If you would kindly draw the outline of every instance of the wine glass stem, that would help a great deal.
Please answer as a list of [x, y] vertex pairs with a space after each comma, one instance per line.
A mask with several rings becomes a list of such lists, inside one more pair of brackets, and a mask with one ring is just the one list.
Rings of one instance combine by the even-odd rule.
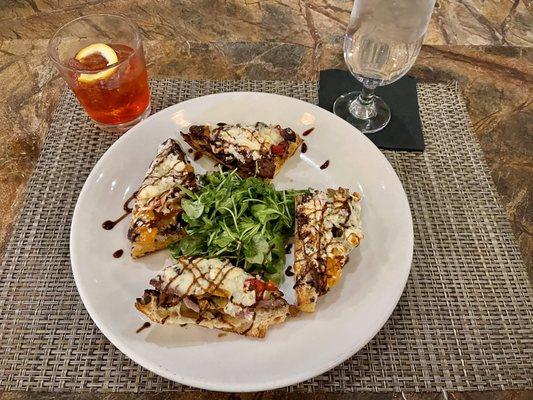
[[350, 113], [355, 117], [359, 119], [365, 120], [373, 118], [377, 115], [377, 111], [375, 106], [374, 97], [374, 89], [364, 86], [358, 97], [350, 104], [349, 109]]

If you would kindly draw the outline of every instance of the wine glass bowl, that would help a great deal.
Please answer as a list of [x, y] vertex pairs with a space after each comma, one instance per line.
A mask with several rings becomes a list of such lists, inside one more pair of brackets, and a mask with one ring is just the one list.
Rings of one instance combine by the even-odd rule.
[[362, 92], [352, 92], [344, 94], [335, 101], [333, 108], [334, 113], [349, 122], [364, 133], [372, 133], [383, 129], [389, 121], [391, 114], [388, 105], [380, 98], [374, 95], [374, 90], [378, 87], [392, 83], [406, 74], [415, 62], [420, 50], [427, 28], [435, 0], [355, 0], [350, 20], [344, 39], [344, 58], [349, 71], [363, 86]]

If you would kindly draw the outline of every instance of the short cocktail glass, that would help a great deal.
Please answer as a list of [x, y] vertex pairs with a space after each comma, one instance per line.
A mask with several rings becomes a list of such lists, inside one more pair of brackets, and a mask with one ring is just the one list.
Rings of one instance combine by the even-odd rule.
[[114, 132], [124, 132], [148, 116], [150, 112], [150, 92], [141, 36], [137, 27], [129, 20], [121, 16], [105, 14], [96, 14], [78, 18], [61, 27], [50, 41], [48, 49], [49, 56], [91, 119], [103, 130]]

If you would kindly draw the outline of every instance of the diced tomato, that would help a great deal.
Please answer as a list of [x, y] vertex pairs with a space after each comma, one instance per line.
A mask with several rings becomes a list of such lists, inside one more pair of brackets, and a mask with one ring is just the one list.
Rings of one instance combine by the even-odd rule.
[[269, 291], [276, 291], [277, 289], [277, 287], [275, 283], [271, 280], [269, 280], [266, 284], [266, 290]]
[[264, 291], [265, 291], [267, 284], [266, 286], [265, 282], [259, 279], [249, 279], [245, 281], [245, 285], [246, 285], [254, 290], [256, 295], [256, 300], [258, 300], [262, 299]]
[[279, 143], [279, 144], [271, 146], [271, 151], [272, 153], [281, 157], [283, 157], [286, 153], [288, 147], [288, 143], [285, 141], [283, 141]]

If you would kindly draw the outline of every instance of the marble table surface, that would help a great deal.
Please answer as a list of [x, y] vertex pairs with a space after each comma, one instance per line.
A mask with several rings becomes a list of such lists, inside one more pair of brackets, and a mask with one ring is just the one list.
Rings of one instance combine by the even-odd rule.
[[[0, 258], [20, 206], [26, 185], [38, 156], [63, 84], [45, 55], [47, 42], [57, 28], [72, 19], [85, 14], [101, 12], [119, 13], [128, 16], [138, 24], [144, 36], [150, 76], [188, 79], [270, 79], [305, 80], [316, 79], [321, 68], [344, 68], [342, 53], [342, 38], [352, 3], [347, 0], [92, 0], [5, 0], [0, 2], [0, 207]], [[480, 143], [507, 216], [513, 228], [531, 279], [533, 279], [533, 106], [533, 49], [533, 2], [529, 0], [438, 0], [420, 56], [410, 73], [425, 82], [442, 82], [457, 81], [465, 98], [476, 136]], [[470, 397], [460, 394], [452, 398], [527, 398], [533, 392], [494, 392], [488, 397]], [[0, 400], [33, 398], [31, 394], [0, 393]], [[393, 395], [369, 396], [368, 398], [391, 399]]]

